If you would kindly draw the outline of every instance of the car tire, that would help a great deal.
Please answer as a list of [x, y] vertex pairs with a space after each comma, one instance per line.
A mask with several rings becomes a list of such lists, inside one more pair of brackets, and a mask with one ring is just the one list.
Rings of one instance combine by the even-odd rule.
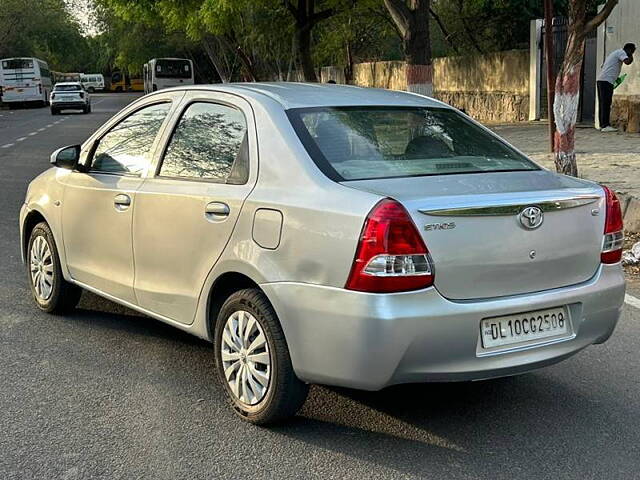
[[51, 110], [51, 115], [57, 115], [58, 113], [57, 109], [56, 109], [52, 107]]
[[26, 254], [27, 273], [30, 287], [36, 304], [43, 311], [54, 314], [63, 314], [73, 309], [79, 301], [82, 292], [81, 288], [66, 281], [62, 273], [58, 252], [53, 235], [50, 228], [46, 222], [41, 222], [34, 227], [30, 234]]
[[95, 91], [94, 87], [89, 87], [88, 90], [89, 93], [94, 93]]
[[[278, 317], [264, 293], [257, 289], [243, 289], [232, 294], [222, 305], [215, 324], [214, 345], [217, 371], [234, 411], [244, 420], [257, 425], [273, 424], [293, 416], [303, 404], [308, 394], [309, 386], [297, 378], [292, 366], [288, 348]], [[264, 338], [264, 347], [259, 337]]]

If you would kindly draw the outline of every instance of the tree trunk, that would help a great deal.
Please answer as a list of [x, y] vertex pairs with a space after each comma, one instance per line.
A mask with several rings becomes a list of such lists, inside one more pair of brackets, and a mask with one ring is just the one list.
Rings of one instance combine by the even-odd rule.
[[315, 83], [318, 81], [311, 55], [311, 30], [310, 26], [306, 25], [298, 28], [296, 33], [298, 53], [305, 81]]
[[233, 33], [220, 37], [222, 44], [231, 52], [235, 53], [239, 59], [244, 71], [247, 80], [253, 82], [259, 81], [257, 73], [251, 60], [236, 40], [234, 32]]
[[319, 12], [315, 12], [315, 0], [296, 0], [295, 6], [290, 0], [285, 0], [285, 6], [294, 18], [295, 22], [295, 37], [298, 56], [306, 82], [317, 82], [317, 78], [311, 54], [311, 33], [314, 26], [321, 21], [330, 17], [334, 14], [334, 10], [330, 8]]
[[406, 64], [407, 91], [427, 95], [432, 95], [432, 77], [431, 52], [429, 28], [429, 12], [430, 0], [409, 0], [409, 5], [403, 0], [384, 0], [386, 6], [401, 35]]
[[228, 83], [230, 79], [227, 74], [222, 61], [219, 57], [214, 44], [216, 42], [215, 38], [210, 35], [205, 35], [202, 39], [202, 45], [205, 52], [212, 63], [222, 83]]
[[564, 60], [556, 80], [556, 88], [554, 106], [556, 129], [554, 139], [555, 164], [557, 172], [573, 176], [578, 176], [578, 171], [575, 150], [575, 133], [579, 103], [581, 76], [581, 70], [583, 62], [586, 35], [603, 23], [617, 4], [619, 0], [609, 0], [593, 19], [586, 21], [586, 0], [570, 0], [569, 7], [569, 33]]

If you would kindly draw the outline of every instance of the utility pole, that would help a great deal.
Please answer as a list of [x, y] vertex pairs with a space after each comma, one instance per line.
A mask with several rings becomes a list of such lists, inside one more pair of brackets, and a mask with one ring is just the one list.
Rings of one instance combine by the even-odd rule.
[[554, 56], [553, 55], [554, 51], [553, 44], [553, 0], [544, 0], [545, 26], [545, 31], [544, 40], [547, 71], [547, 101], [548, 107], [549, 129], [550, 151], [554, 153], [555, 118], [553, 108], [555, 96]]

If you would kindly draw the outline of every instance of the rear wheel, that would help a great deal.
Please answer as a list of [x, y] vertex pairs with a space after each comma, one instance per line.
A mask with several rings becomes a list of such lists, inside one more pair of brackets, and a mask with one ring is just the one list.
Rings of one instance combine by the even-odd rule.
[[274, 423], [294, 415], [304, 403], [308, 393], [308, 385], [299, 380], [293, 370], [285, 337], [276, 314], [265, 295], [259, 289], [245, 289], [232, 294], [224, 303], [219, 313], [215, 328], [214, 343], [218, 375], [237, 414], [247, 421], [256, 424], [267, 424]]
[[80, 298], [82, 290], [78, 287], [66, 281], [63, 277], [60, 265], [60, 261], [56, 245], [51, 230], [44, 221], [35, 226], [31, 232], [27, 250], [27, 264], [29, 281], [32, 293], [37, 306], [45, 312], [58, 314], [67, 312], [76, 306]]
[[51, 115], [57, 115], [59, 113], [58, 110], [52, 107], [51, 108]]

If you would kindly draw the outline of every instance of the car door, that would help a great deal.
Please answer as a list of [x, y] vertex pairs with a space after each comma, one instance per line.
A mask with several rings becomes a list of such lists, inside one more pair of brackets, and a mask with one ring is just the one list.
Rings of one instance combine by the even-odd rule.
[[173, 127], [165, 132], [166, 144], [153, 176], [149, 175], [138, 191], [133, 220], [133, 243], [136, 267], [135, 292], [141, 306], [153, 312], [185, 324], [193, 323], [200, 292], [207, 276], [228, 242], [245, 200], [256, 181], [256, 152], [255, 129], [251, 109], [247, 102], [233, 95], [210, 92], [193, 92], [185, 96], [181, 112], [176, 116]]
[[172, 97], [167, 96], [145, 104], [125, 115], [87, 146], [88, 152], [81, 171], [74, 171], [66, 178], [62, 209], [62, 223], [64, 247], [69, 271], [73, 279], [85, 285], [130, 303], [136, 303], [133, 287], [134, 269], [131, 234], [132, 212], [135, 202], [135, 195], [149, 166], [159, 135], [171, 109]]

